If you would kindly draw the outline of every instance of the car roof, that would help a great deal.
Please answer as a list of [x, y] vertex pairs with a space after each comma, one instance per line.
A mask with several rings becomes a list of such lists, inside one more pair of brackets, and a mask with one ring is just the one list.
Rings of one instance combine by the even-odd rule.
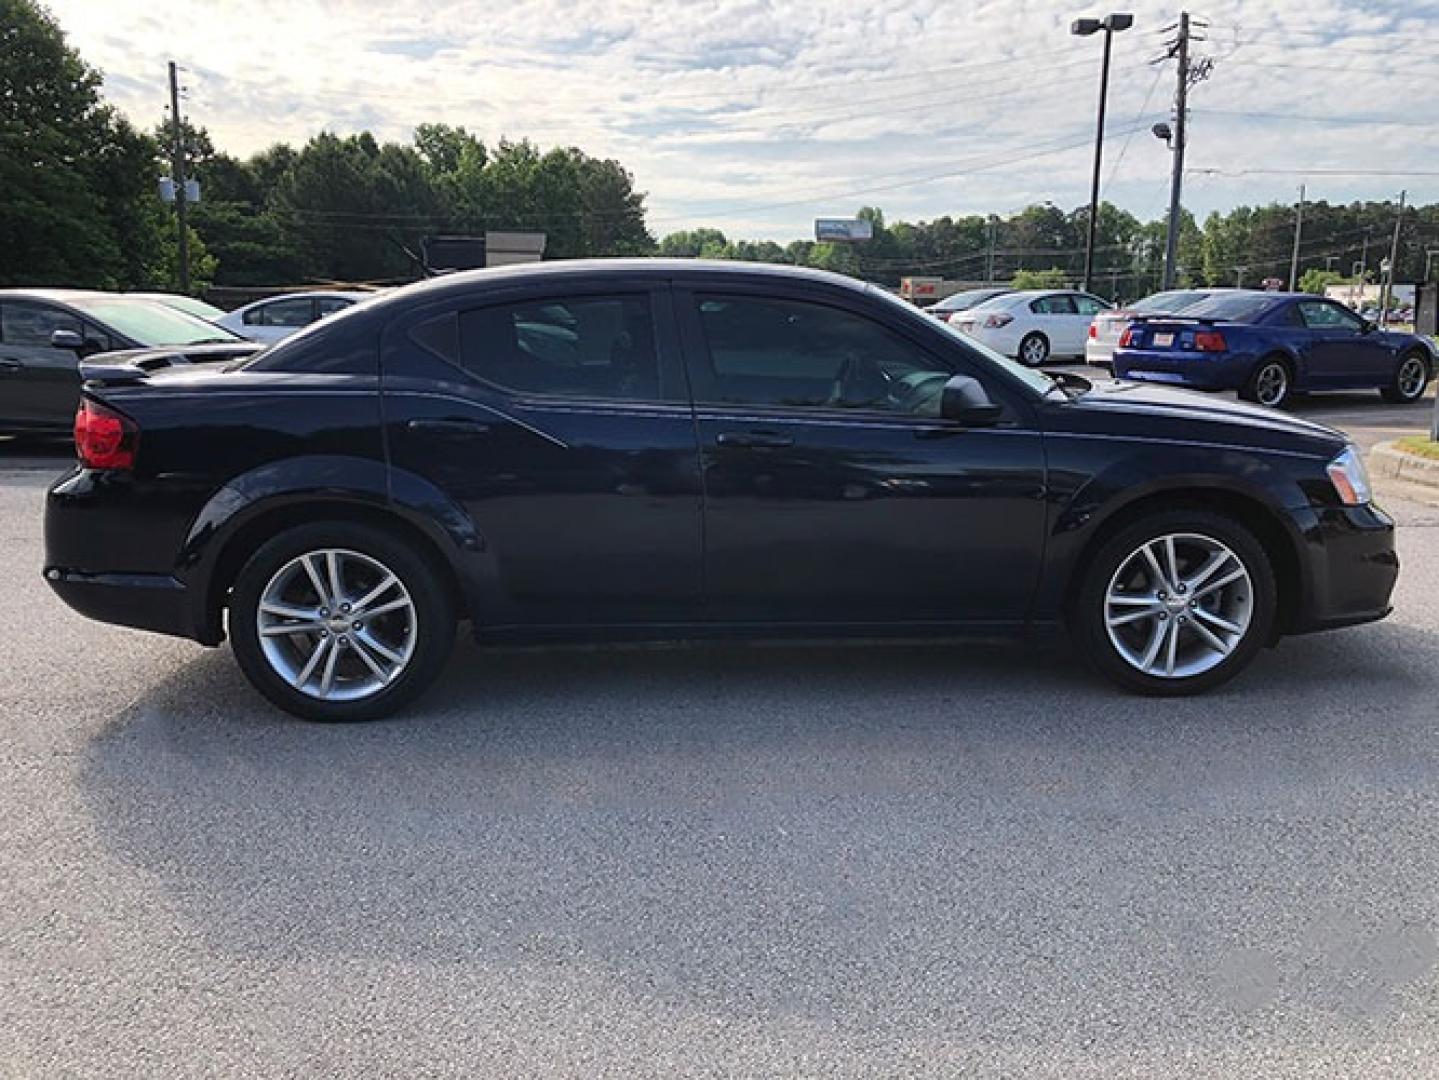
[[128, 296], [132, 299], [146, 299], [128, 294], [99, 290], [52, 288], [9, 288], [0, 290], [0, 300], [6, 297], [64, 303], [100, 297], [107, 298], [124, 297]]
[[313, 290], [299, 290], [292, 292], [275, 294], [258, 298], [243, 306], [250, 307], [272, 302], [300, 298], [335, 298], [360, 300], [379, 295], [379, 291], [361, 290], [317, 289]]

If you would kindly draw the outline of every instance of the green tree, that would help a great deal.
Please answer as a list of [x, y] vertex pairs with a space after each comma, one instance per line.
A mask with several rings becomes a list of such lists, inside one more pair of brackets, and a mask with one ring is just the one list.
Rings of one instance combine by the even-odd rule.
[[1341, 283], [1346, 280], [1344, 276], [1336, 272], [1314, 268], [1305, 271], [1298, 281], [1298, 289], [1303, 292], [1322, 296], [1328, 286]]
[[1044, 271], [1027, 270], [1021, 270], [1015, 273], [1011, 281], [1012, 287], [1018, 290], [1029, 289], [1047, 289], [1064, 287], [1066, 280], [1065, 271], [1057, 267], [1052, 267]]
[[100, 76], [68, 46], [55, 20], [33, 0], [0, 0], [0, 199], [0, 285], [38, 284], [101, 287], [131, 287], [149, 285], [147, 253], [154, 251], [160, 219], [149, 211], [156, 196], [155, 145], [99, 99]]
[[708, 248], [726, 248], [728, 244], [725, 234], [719, 230], [710, 228], [702, 228], [689, 231], [678, 231], [667, 235], [660, 240], [657, 253], [664, 257], [700, 257], [702, 252]]

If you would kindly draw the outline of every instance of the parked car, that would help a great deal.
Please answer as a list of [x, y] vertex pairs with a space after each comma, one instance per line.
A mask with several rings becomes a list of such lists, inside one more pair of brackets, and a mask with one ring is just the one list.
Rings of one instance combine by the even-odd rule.
[[1017, 358], [1026, 366], [1037, 367], [1053, 356], [1080, 357], [1084, 355], [1089, 325], [1094, 316], [1111, 308], [1108, 303], [1087, 293], [1070, 290], [1021, 290], [995, 297], [950, 320], [948, 324], [1006, 356]]
[[1136, 316], [1177, 313], [1224, 290], [1206, 289], [1167, 290], [1153, 294], [1123, 308], [1104, 311], [1095, 315], [1090, 324], [1085, 349], [1085, 358], [1087, 363], [1111, 369], [1113, 352], [1124, 331]]
[[1413, 334], [1381, 330], [1340, 303], [1314, 295], [1239, 291], [1217, 295], [1172, 316], [1142, 317], [1127, 328], [1113, 357], [1116, 377], [1209, 390], [1238, 390], [1241, 397], [1270, 406], [1282, 405], [1293, 393], [1323, 390], [1377, 388], [1389, 402], [1406, 403], [1420, 399], [1434, 370], [1435, 350], [1431, 341]]
[[942, 321], [948, 322], [956, 313], [969, 310], [996, 297], [1014, 291], [1008, 287], [988, 287], [960, 291], [942, 299], [924, 310]]
[[155, 301], [210, 322], [217, 322], [225, 316], [226, 312], [222, 309], [203, 300], [188, 295], [160, 292], [132, 292], [124, 295]]
[[1036, 373], [955, 332], [881, 289], [821, 271], [743, 263], [643, 259], [552, 262], [455, 274], [393, 291], [224, 369], [90, 363], [76, 436], [80, 464], [48, 492], [44, 576], [68, 605], [93, 618], [219, 644], [228, 631], [240, 667], [263, 695], [296, 715], [329, 721], [390, 714], [438, 676], [461, 620], [483, 641], [761, 635], [977, 634], [1035, 640], [1067, 627], [1092, 663], [1123, 686], [1153, 695], [1202, 691], [1232, 677], [1278, 636], [1383, 618], [1398, 571], [1391, 520], [1371, 504], [1361, 457], [1340, 432], [1286, 415], [1176, 391]]
[[276, 342], [326, 316], [342, 311], [373, 293], [358, 291], [318, 290], [311, 292], [289, 294], [262, 299], [236, 309], [217, 320], [218, 324], [237, 334], [255, 341]]
[[71, 430], [80, 394], [79, 360], [102, 351], [160, 347], [217, 360], [252, 352], [245, 340], [216, 325], [151, 300], [123, 294], [75, 290], [0, 289], [0, 432], [62, 433]]

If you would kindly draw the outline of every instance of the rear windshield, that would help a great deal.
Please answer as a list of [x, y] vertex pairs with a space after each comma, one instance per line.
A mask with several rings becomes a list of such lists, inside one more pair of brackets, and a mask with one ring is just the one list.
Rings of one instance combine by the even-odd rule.
[[98, 322], [143, 346], [193, 345], [205, 342], [230, 342], [243, 340], [236, 335], [218, 326], [155, 301], [117, 296], [70, 301], [73, 306]]
[[1187, 317], [1212, 319], [1239, 322], [1251, 322], [1258, 318], [1277, 302], [1275, 297], [1261, 293], [1233, 293], [1213, 296], [1183, 310], [1182, 314]]
[[1174, 290], [1154, 294], [1134, 303], [1129, 310], [1138, 313], [1175, 313], [1186, 309], [1204, 300], [1212, 294], [1199, 290]]

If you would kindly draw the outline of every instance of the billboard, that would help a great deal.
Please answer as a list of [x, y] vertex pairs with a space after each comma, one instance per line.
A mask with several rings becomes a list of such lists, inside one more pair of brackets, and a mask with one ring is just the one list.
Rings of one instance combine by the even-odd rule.
[[873, 235], [872, 222], [861, 219], [815, 219], [815, 237], [817, 242], [845, 243], [871, 240]]

